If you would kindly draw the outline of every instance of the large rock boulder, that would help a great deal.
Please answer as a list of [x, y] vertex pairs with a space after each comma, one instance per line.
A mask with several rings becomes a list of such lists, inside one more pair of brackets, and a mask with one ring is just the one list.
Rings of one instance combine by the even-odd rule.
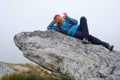
[[52, 72], [56, 73], [57, 77], [59, 74], [62, 78], [63, 75], [70, 79], [73, 80], [120, 80], [120, 52], [116, 51], [110, 51], [100, 45], [90, 44], [84, 44], [78, 39], [62, 34], [53, 30], [41, 31], [37, 30], [39, 31], [29, 32], [22, 32], [15, 35], [14, 40], [16, 45], [23, 53], [25, 57], [43, 67], [48, 70], [52, 71]]

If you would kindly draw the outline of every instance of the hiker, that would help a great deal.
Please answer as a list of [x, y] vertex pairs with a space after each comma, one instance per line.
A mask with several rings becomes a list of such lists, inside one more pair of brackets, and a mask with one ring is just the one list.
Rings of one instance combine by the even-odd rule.
[[113, 50], [114, 46], [109, 44], [110, 43], [107, 43], [103, 41], [102, 41], [99, 39], [89, 34], [89, 32], [87, 24], [87, 20], [84, 16], [80, 18], [80, 23], [78, 26], [78, 21], [77, 20], [72, 18], [67, 15], [67, 13], [63, 13], [64, 16], [59, 15], [61, 14], [56, 14], [54, 17], [53, 21], [48, 25], [47, 29], [52, 29], [58, 31], [62, 33], [76, 38], [81, 39], [83, 43], [87, 44], [88, 42], [89, 41], [94, 44], [96, 44], [101, 45], [105, 47], [111, 51]]

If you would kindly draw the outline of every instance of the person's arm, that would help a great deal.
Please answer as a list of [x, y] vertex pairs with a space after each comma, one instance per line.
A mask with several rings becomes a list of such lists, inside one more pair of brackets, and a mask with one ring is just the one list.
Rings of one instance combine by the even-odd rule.
[[66, 12], [63, 13], [64, 16], [63, 16], [65, 19], [66, 20], [73, 24], [74, 25], [78, 24], [78, 21], [77, 20], [72, 18], [68, 16]]
[[54, 25], [56, 22], [55, 20], [51, 20], [53, 21], [48, 25], [47, 29], [53, 29]]
[[72, 18], [68, 16], [65, 16], [65, 19], [72, 23], [74, 25], [78, 24], [78, 21], [77, 20]]
[[51, 20], [53, 21], [48, 25], [47, 29], [52, 29], [56, 31], [59, 31], [60, 32], [59, 28], [56, 26], [56, 21], [55, 20]]

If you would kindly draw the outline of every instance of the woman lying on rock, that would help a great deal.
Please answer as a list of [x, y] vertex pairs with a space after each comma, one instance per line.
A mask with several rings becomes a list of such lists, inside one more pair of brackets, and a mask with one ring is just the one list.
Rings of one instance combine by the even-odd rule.
[[111, 51], [113, 50], [114, 46], [109, 44], [109, 43], [104, 42], [97, 38], [89, 34], [89, 32], [87, 24], [87, 19], [85, 17], [81, 17], [80, 21], [80, 25], [78, 25], [78, 21], [77, 20], [72, 18], [67, 15], [67, 13], [63, 13], [64, 15], [65, 16], [60, 16], [62, 15], [57, 14], [54, 16], [54, 20], [49, 24], [47, 28], [49, 29], [53, 29], [60, 32], [73, 37], [81, 39], [83, 43], [87, 44], [88, 42], [89, 41], [94, 44], [96, 44], [101, 45], [105, 47]]

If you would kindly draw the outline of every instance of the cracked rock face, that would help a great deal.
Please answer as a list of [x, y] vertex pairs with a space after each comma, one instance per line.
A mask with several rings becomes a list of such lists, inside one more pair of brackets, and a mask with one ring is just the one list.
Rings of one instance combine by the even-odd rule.
[[41, 31], [37, 30], [39, 31], [29, 32], [23, 32], [19, 33], [14, 36], [14, 40], [16, 45], [23, 53], [25, 57], [43, 67], [49, 70], [62, 76], [62, 74], [66, 74], [65, 75], [70, 77], [73, 80], [109, 80], [111, 79], [120, 80], [120, 52], [116, 51], [111, 51], [111, 52], [102, 46], [100, 45], [88, 44], [84, 44], [78, 39], [62, 34], [53, 30]]

